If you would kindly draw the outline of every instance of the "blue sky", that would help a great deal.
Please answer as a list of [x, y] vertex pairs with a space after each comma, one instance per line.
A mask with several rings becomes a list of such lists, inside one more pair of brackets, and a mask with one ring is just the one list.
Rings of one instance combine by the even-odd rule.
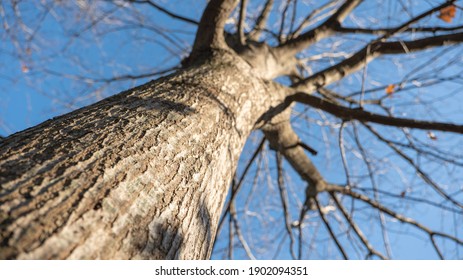
[[[159, 75], [138, 79], [125, 79], [109, 83], [104, 80], [109, 78], [158, 72], [178, 65], [181, 59], [187, 55], [195, 33], [195, 26], [174, 20], [144, 4], [137, 5], [137, 11], [132, 11], [130, 7], [114, 7], [93, 0], [98, 9], [92, 14], [86, 10], [90, 2], [82, 1], [60, 3], [49, 9], [49, 3], [42, 4], [32, 1], [23, 1], [15, 11], [9, 2], [1, 2], [3, 24], [10, 27], [0, 29], [0, 135], [6, 136], [155, 78]], [[420, 54], [383, 57], [371, 63], [365, 71], [366, 75], [358, 73], [331, 87], [345, 94], [360, 92], [362, 82], [366, 89], [379, 89], [366, 94], [366, 98], [386, 95], [383, 88], [389, 84], [397, 84], [407, 77], [403, 86], [409, 90], [399, 91], [384, 101], [398, 116], [463, 123], [462, 78], [453, 78], [463, 74], [462, 47], [432, 49]], [[289, 243], [289, 238], [283, 238], [284, 228], [276, 189], [273, 151], [267, 151], [268, 162], [263, 158], [260, 165], [269, 175], [264, 172], [255, 179], [250, 176], [236, 204], [248, 232], [263, 236], [272, 228], [276, 229], [263, 239], [258, 239], [251, 234], [245, 234], [249, 241], [256, 249], [255, 255], [261, 258], [273, 258], [266, 248]], [[298, 106], [294, 118], [294, 125], [301, 138], [321, 153], [312, 160], [330, 182], [343, 183], [345, 179], [337, 145], [340, 122], [319, 111]], [[433, 192], [426, 188], [415, 172], [364, 129], [361, 137], [378, 169], [377, 183], [392, 192], [424, 193], [427, 197], [439, 200]], [[431, 246], [422, 234], [413, 232], [411, 236], [402, 232], [412, 232], [410, 228], [399, 227], [397, 222], [389, 220], [391, 244], [396, 258], [437, 258]], [[398, 16], [405, 13], [397, 1], [385, 1], [380, 5], [372, 1], [359, 7], [355, 17], [349, 18], [345, 24], [371, 26], [383, 24], [394, 25], [404, 20]], [[463, 221], [461, 215], [434, 211], [425, 206], [412, 207], [391, 200], [389, 205], [405, 212], [436, 229], [449, 230]], [[311, 57], [327, 50], [334, 53], [349, 52], [372, 38], [367, 36], [344, 36], [325, 40], [304, 54]], [[425, 163], [424, 167], [435, 176], [436, 180], [450, 191], [458, 191], [461, 197], [463, 168], [447, 166], [437, 163]], [[430, 139], [425, 131], [411, 131], [410, 135], [420, 139], [430, 147], [436, 147], [463, 159], [463, 139], [449, 133], [436, 133], [438, 141]], [[174, 1], [157, 1], [174, 12], [198, 20], [206, 1]], [[293, 203], [293, 219], [297, 218], [296, 208], [303, 200], [305, 183], [288, 167], [287, 180]], [[371, 242], [381, 247], [382, 239], [378, 225], [371, 222], [378, 214], [366, 212], [357, 214], [363, 228], [373, 235]], [[353, 171], [365, 175], [365, 167], [360, 155], [354, 152], [348, 154], [347, 160]], [[306, 257], [317, 258], [337, 256], [333, 244], [318, 248]], [[255, 133], [251, 137], [240, 161], [246, 163], [261, 134]], [[321, 225], [310, 230], [315, 242], [324, 242], [328, 237]], [[329, 58], [315, 61], [310, 65], [313, 71], [324, 68], [340, 58]], [[213, 258], [220, 258], [227, 243], [227, 225]], [[383, 135], [403, 140], [403, 133], [394, 129], [378, 127]], [[424, 1], [410, 1], [412, 7], [406, 12], [415, 14], [427, 7]], [[445, 25], [435, 15], [423, 20], [424, 25]], [[255, 200], [249, 201], [251, 189], [261, 188]], [[235, 258], [246, 258], [244, 251], [237, 246]], [[277, 258], [289, 258], [288, 249], [282, 249]], [[357, 182], [368, 186], [368, 180], [358, 175]], [[346, 133], [346, 143], [354, 145], [353, 136]], [[462, 23], [461, 10], [452, 24]], [[446, 83], [432, 84], [441, 77], [449, 79]], [[301, 6], [298, 11], [302, 16], [310, 6]], [[257, 13], [259, 7], [251, 5], [250, 13]], [[463, 249], [449, 255], [462, 257]], [[444, 244], [450, 252], [456, 248], [450, 244]], [[273, 14], [271, 20], [278, 21], [277, 14]], [[408, 153], [417, 160], [422, 160], [413, 153]], [[266, 215], [257, 215], [263, 208]], [[429, 1], [432, 5], [440, 1]], [[353, 249], [350, 254], [357, 256]], [[251, 170], [257, 170], [257, 164]]]

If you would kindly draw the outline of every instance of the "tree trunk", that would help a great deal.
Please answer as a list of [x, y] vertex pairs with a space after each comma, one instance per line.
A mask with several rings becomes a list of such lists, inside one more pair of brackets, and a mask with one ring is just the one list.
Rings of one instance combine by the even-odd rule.
[[222, 54], [201, 64], [119, 94], [13, 135], [0, 142], [0, 227], [1, 231], [0, 258], [39, 259], [204, 259], [210, 256], [218, 221], [239, 156], [250, 132], [258, 119], [271, 105], [268, 97], [269, 85], [252, 75], [250, 66], [232, 54]]

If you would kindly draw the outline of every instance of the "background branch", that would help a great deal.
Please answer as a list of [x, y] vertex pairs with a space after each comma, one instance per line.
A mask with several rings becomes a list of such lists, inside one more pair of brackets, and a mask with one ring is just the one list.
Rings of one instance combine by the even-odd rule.
[[191, 19], [187, 17], [179, 15], [168, 10], [157, 4], [151, 0], [128, 0], [131, 2], [136, 3], [147, 4], [154, 8], [171, 17], [194, 25], [198, 25], [200, 23], [199, 22], [193, 19]]

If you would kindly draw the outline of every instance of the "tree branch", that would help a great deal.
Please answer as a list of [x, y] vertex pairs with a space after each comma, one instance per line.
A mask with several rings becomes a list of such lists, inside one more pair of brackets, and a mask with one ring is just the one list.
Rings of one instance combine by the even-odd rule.
[[226, 49], [227, 47], [224, 36], [224, 28], [226, 21], [238, 2], [238, 0], [210, 0], [201, 18], [198, 28], [192, 51], [192, 55], [193, 57], [199, 53], [212, 49]]
[[131, 2], [143, 4], [147, 4], [151, 6], [165, 14], [175, 19], [181, 20], [183, 21], [194, 25], [198, 25], [200, 23], [199, 22], [193, 19], [188, 18], [183, 16], [178, 15], [170, 11], [155, 3], [151, 0], [130, 0]]
[[[425, 38], [412, 41], [405, 41], [385, 42], [385, 40], [394, 35], [408, 29], [410, 25], [442, 9], [451, 5], [456, 0], [450, 0], [438, 6], [426, 11], [402, 24], [396, 27], [391, 29], [381, 37], [372, 41], [359, 51], [343, 61], [311, 76], [294, 85], [299, 88], [306, 87], [305, 91], [311, 92], [315, 90], [315, 84], [323, 86], [340, 79], [350, 74], [359, 70], [375, 58], [383, 54], [396, 54], [422, 50], [427, 48], [462, 42], [463, 40], [463, 33], [457, 33]], [[346, 0], [336, 12], [324, 22], [317, 27], [304, 33], [298, 37], [294, 38], [275, 48], [275, 52], [282, 57], [288, 57], [294, 55], [323, 38], [330, 36], [334, 33], [341, 27], [341, 23], [353, 9], [360, 4], [363, 0]]]
[[286, 3], [281, 13], [282, 17], [278, 34], [278, 40], [280, 43], [284, 41], [284, 32], [286, 19], [286, 15], [292, 0], [286, 0]]
[[463, 134], [463, 125], [459, 125], [455, 124], [438, 122], [422, 121], [413, 119], [397, 118], [372, 113], [359, 108], [355, 109], [348, 108], [340, 105], [335, 104], [325, 99], [323, 99], [304, 93], [298, 92], [295, 94], [288, 97], [288, 100], [297, 102], [309, 105], [315, 108], [317, 108], [329, 113], [344, 120], [357, 120], [363, 122], [371, 122], [389, 126], [414, 128], [419, 129], [445, 131]]
[[285, 228], [287, 232], [290, 239], [290, 252], [293, 259], [297, 259], [296, 255], [293, 248], [295, 241], [293, 233], [292, 228], [291, 216], [289, 206], [288, 196], [286, 188], [284, 182], [283, 174], [282, 157], [281, 153], [277, 151], [276, 154], [277, 176], [277, 180], [280, 196], [285, 223]]
[[335, 243], [342, 255], [345, 260], [348, 260], [348, 257], [344, 249], [337, 238], [333, 231], [320, 206], [318, 199], [314, 199], [316, 207], [319, 213], [320, 217], [325, 225], [332, 239]]
[[390, 37], [394, 35], [402, 32], [408, 29], [410, 25], [417, 22], [426, 17], [449, 6], [453, 4], [456, 0], [447, 0], [446, 2], [440, 5], [430, 9], [411, 19], [397, 27], [392, 29], [391, 31], [385, 34], [380, 38], [376, 41], [383, 41]]
[[382, 190], [369, 188], [356, 187], [357, 190], [361, 190], [362, 192], [366, 192], [381, 193], [381, 194], [395, 199], [408, 200], [412, 202], [416, 202], [421, 203], [447, 211], [457, 214], [461, 213], [461, 209], [457, 209], [452, 206], [445, 206], [444, 204], [435, 202], [433, 201], [418, 197], [411, 196], [407, 194], [398, 194]]
[[305, 153], [303, 148], [299, 144], [301, 141], [291, 126], [289, 119], [291, 107], [284, 111], [275, 117], [268, 123], [261, 128], [264, 133], [266, 138], [269, 142], [271, 148], [280, 152], [303, 179], [309, 184], [308, 191], [310, 197], [314, 197], [316, 193], [323, 190], [325, 181], [324, 181], [322, 176], [311, 160]]
[[346, 0], [336, 11], [336, 12], [320, 25], [300, 35], [289, 40], [277, 47], [278, 52], [290, 56], [294, 55], [316, 42], [333, 34], [337, 25], [338, 26], [352, 11], [364, 0]]
[[440, 187], [413, 161], [413, 159], [408, 156], [394, 145], [394, 144], [390, 142], [386, 139], [381, 136], [378, 132], [368, 125], [364, 124], [365, 127], [374, 135], [381, 141], [385, 143], [414, 168], [417, 174], [441, 196], [455, 205], [463, 209], [463, 205], [459, 202], [454, 199], [448, 194], [443, 191], [441, 187]]
[[[341, 24], [348, 15], [359, 5], [364, 1], [362, 0], [347, 0], [335, 13], [319, 26], [283, 44], [290, 46], [296, 53], [304, 49], [311, 44], [336, 32], [346, 32], [350, 31], [358, 33], [363, 33], [359, 31], [355, 32], [360, 28], [346, 28], [341, 26]], [[384, 36], [376, 40], [383, 41], [393, 35], [411, 29], [409, 26], [414, 23], [438, 11], [453, 4], [457, 0], [450, 0], [438, 6], [426, 11], [395, 28], [381, 29], [376, 33]], [[283, 47], [286, 51], [290, 51], [287, 46]], [[363, 29], [365, 34], [367, 29]]]
[[234, 203], [231, 206], [230, 210], [230, 214], [232, 218], [235, 228], [235, 232], [248, 257], [252, 260], [254, 260], [256, 259], [252, 252], [251, 248], [250, 248], [245, 239], [241, 231], [239, 224], [239, 218], [238, 218]]
[[309, 23], [312, 18], [326, 9], [330, 8], [335, 5], [336, 5], [339, 0], [337, 1], [332, 1], [328, 2], [320, 7], [314, 10], [304, 18], [304, 19], [301, 23], [291, 35], [290, 38], [294, 38], [299, 36], [301, 32]]
[[241, 0], [240, 12], [239, 16], [238, 27], [237, 26], [238, 31], [239, 41], [242, 46], [244, 46], [246, 42], [245, 36], [244, 27], [246, 16], [246, 12], [247, 4], [248, 0]]
[[381, 211], [389, 216], [394, 218], [401, 222], [411, 225], [427, 233], [431, 237], [435, 236], [439, 236], [451, 240], [460, 245], [463, 245], [463, 241], [454, 236], [441, 232], [434, 231], [425, 226], [418, 222], [413, 219], [404, 216], [388, 208], [376, 201], [362, 194], [355, 192], [349, 188], [344, 187], [337, 185], [331, 184], [327, 184], [327, 192], [336, 192], [347, 195], [364, 202], [372, 207], [377, 209]]
[[[461, 245], [463, 241], [454, 236], [445, 233], [434, 231], [412, 219], [397, 213], [365, 195], [357, 193], [349, 188], [327, 183], [313, 164], [301, 148], [293, 144], [299, 141], [297, 136], [290, 126], [289, 119], [289, 108], [273, 118], [269, 124], [264, 125], [262, 129], [270, 143], [271, 148], [278, 150], [282, 153], [291, 165], [298, 173], [309, 185], [306, 190], [306, 202], [311, 201], [301, 209], [301, 213], [298, 226], [300, 231], [299, 238], [302, 236], [301, 224], [306, 211], [310, 210], [310, 203], [315, 202], [316, 206], [325, 225], [334, 241], [340, 250], [343, 250], [339, 242], [331, 229], [329, 224], [320, 208], [319, 202], [316, 199], [316, 194], [325, 191], [331, 193], [337, 192], [343, 194], [351, 196], [353, 198], [364, 202], [383, 213], [392, 217], [404, 223], [411, 225], [428, 234], [432, 241], [435, 249], [439, 256], [443, 257], [433, 238], [439, 236], [449, 239]], [[334, 106], [333, 112], [342, 111], [343, 107], [338, 105], [330, 104]], [[366, 247], [377, 256], [382, 255], [376, 251], [371, 250], [371, 246]], [[314, 97], [312, 96], [303, 94], [303, 96]], [[321, 100], [323, 105], [323, 100], [316, 98], [317, 100]], [[357, 110], [345, 108], [353, 111]], [[348, 257], [344, 253], [343, 257]], [[301, 252], [299, 249], [299, 257]], [[284, 147], [291, 147], [289, 149]]]
[[373, 247], [353, 219], [353, 218], [348, 212], [334, 193], [330, 193], [331, 198], [333, 199], [338, 209], [340, 210], [344, 217], [348, 222], [351, 227], [364, 245], [368, 250], [370, 254], [375, 255], [384, 260], [389, 259], [373, 248]]
[[243, 172], [240, 177], [237, 184], [233, 184], [233, 186], [230, 198], [227, 202], [224, 208], [225, 210], [224, 214], [220, 220], [219, 222], [217, 233], [218, 231], [219, 233], [222, 228], [223, 223], [225, 219], [226, 213], [229, 213], [231, 205], [234, 203], [236, 196], [240, 190], [245, 178], [248, 173], [248, 172], [258, 155], [261, 153], [264, 146], [265, 141], [265, 137], [262, 137], [262, 138], [259, 144], [246, 165]]
[[[370, 180], [375, 200], [379, 201], [379, 189], [376, 182], [374, 174], [373, 161], [369, 157], [366, 150], [361, 143], [356, 123], [354, 123], [353, 126], [354, 140], [357, 145], [358, 149], [363, 160], [367, 168], [368, 176]], [[382, 234], [383, 236], [383, 240], [386, 251], [388, 257], [392, 257], [392, 253], [387, 232], [386, 220], [383, 213], [380, 211], [378, 211]]]
[[458, 33], [449, 34], [424, 38], [410, 41], [398, 41], [388, 42], [376, 41], [369, 44], [348, 58], [303, 80], [295, 84], [293, 87], [310, 93], [314, 92], [318, 87], [325, 86], [357, 71], [363, 67], [367, 63], [371, 62], [373, 59], [385, 54], [400, 54], [419, 51], [434, 47], [451, 45], [463, 42], [463, 32]]
[[[273, 124], [268, 124], [262, 128], [273, 149], [278, 149], [285, 157], [292, 166], [298, 173], [309, 185], [306, 191], [308, 200], [315, 201], [320, 212], [320, 207], [315, 199], [316, 194], [323, 191], [332, 192], [336, 192], [348, 195], [354, 198], [362, 201], [368, 204], [374, 208], [400, 221], [411, 225], [427, 233], [430, 237], [439, 236], [452, 240], [461, 245], [463, 241], [446, 233], [438, 232], [432, 230], [412, 219], [399, 214], [393, 211], [374, 200], [362, 194], [357, 193], [348, 188], [327, 183], [302, 149], [299, 152], [293, 143], [298, 141], [298, 137], [286, 121], [285, 111], [272, 120]], [[309, 208], [305, 207], [301, 211], [301, 217], [299, 223], [299, 228], [302, 221], [302, 217]], [[287, 149], [283, 148], [288, 146], [293, 148]], [[324, 220], [325, 226], [327, 223], [326, 218]], [[332, 238], [334, 233], [330, 232]], [[436, 247], [436, 252], [438, 252], [437, 244]], [[338, 240], [333, 239], [335, 243]]]
[[331, 17], [326, 20], [325, 25], [331, 26], [336, 25], [338, 25], [343, 22], [348, 15], [359, 5], [364, 1], [362, 0], [346, 0], [344, 4], [340, 6], [340, 7]]
[[252, 31], [250, 32], [249, 37], [250, 40], [255, 41], [259, 40], [260, 36], [266, 25], [269, 16], [273, 6], [274, 0], [267, 0], [264, 6], [264, 7], [256, 21], [255, 25]]
[[[229, 213], [231, 205], [234, 202], [236, 195], [240, 190], [246, 176], [250, 168], [257, 157], [262, 151], [264, 144], [266, 140], [263, 136], [259, 144], [256, 149], [253, 153], [238, 181], [238, 183], [233, 185], [233, 186], [230, 199], [228, 201], [224, 207], [225, 211], [224, 213]], [[221, 218], [217, 229], [221, 229], [222, 226], [225, 218], [226, 214], [224, 214]]]
[[[350, 27], [341, 27], [336, 27], [336, 32], [340, 33], [359, 34], [382, 35], [393, 32], [397, 28], [376, 28], [368, 29], [370, 28]], [[410, 27], [401, 32], [408, 32], [412, 33], [421, 32], [428, 32], [432, 33], [441, 32], [447, 32], [458, 31], [463, 30], [463, 24], [458, 26], [450, 27]]]

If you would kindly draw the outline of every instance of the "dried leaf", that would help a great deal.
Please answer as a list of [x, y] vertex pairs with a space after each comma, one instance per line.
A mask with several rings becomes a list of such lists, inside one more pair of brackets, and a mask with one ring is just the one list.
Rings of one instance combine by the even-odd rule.
[[397, 87], [393, 84], [391, 84], [387, 86], [385, 90], [388, 95], [392, 95], [395, 91], [395, 87]]
[[24, 73], [28, 73], [29, 71], [29, 67], [27, 65], [23, 64], [21, 67], [21, 71]]
[[433, 132], [429, 131], [427, 133], [428, 138], [435, 141], [436, 139], [437, 141], [437, 137]]
[[454, 5], [450, 5], [452, 6], [449, 6], [440, 10], [440, 13], [438, 17], [442, 20], [448, 23], [451, 23], [456, 14], [456, 6]]

